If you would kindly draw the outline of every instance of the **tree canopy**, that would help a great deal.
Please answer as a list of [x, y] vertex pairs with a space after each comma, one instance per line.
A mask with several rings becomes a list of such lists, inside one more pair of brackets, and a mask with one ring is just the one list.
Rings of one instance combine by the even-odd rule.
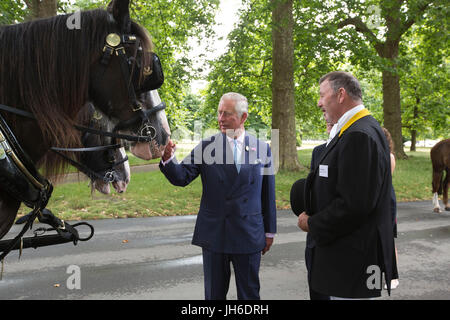
[[[450, 15], [446, 0], [349, 0], [341, 1], [306, 0], [292, 2], [294, 63], [293, 68], [295, 123], [298, 144], [303, 139], [325, 138], [326, 134], [322, 114], [316, 106], [318, 97], [318, 81], [320, 76], [332, 70], [344, 70], [352, 72], [362, 83], [365, 104], [381, 124], [387, 126], [400, 146], [405, 139], [434, 138], [447, 138], [450, 119], [449, 94], [448, 24]], [[131, 8], [132, 17], [148, 29], [162, 62], [166, 81], [159, 93], [168, 106], [168, 117], [172, 128], [184, 128], [192, 133], [195, 121], [202, 121], [203, 129], [216, 128], [216, 111], [220, 96], [227, 91], [237, 91], [248, 97], [250, 116], [247, 125], [255, 131], [271, 129], [274, 108], [272, 102], [274, 55], [272, 32], [274, 26], [272, 12], [275, 5], [286, 0], [242, 0], [238, 23], [228, 36], [229, 43], [225, 53], [211, 61], [205, 61], [205, 54], [194, 56], [191, 49], [206, 41], [211, 44], [209, 48], [213, 50], [214, 33], [213, 27], [220, 0], [133, 0]], [[32, 18], [28, 0], [0, 1], [0, 24], [18, 23]], [[58, 0], [58, 13], [71, 12], [80, 9], [90, 9], [108, 5], [108, 0]], [[201, 76], [201, 69], [208, 69], [206, 89], [198, 93], [190, 90], [191, 82]], [[204, 61], [202, 67], [196, 67], [196, 61]]]

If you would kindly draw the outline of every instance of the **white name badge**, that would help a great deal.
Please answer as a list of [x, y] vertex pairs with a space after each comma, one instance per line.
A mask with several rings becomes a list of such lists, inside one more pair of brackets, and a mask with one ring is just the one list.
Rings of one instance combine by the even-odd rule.
[[319, 176], [322, 177], [328, 177], [328, 165], [320, 165], [319, 168]]

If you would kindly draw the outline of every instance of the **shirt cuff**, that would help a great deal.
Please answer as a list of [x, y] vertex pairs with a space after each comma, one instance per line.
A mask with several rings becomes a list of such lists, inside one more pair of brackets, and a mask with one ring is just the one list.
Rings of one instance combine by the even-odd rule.
[[161, 159], [161, 164], [164, 166], [171, 161], [172, 161], [172, 160], [175, 156], [175, 154], [173, 154], [168, 160], [164, 161]]
[[265, 233], [266, 238], [274, 238], [275, 237], [275, 233]]

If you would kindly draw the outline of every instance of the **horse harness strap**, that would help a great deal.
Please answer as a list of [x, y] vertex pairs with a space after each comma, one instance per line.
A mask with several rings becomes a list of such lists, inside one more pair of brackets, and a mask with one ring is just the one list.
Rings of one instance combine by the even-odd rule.
[[134, 44], [139, 45], [139, 39], [132, 35], [124, 35], [120, 36], [115, 33], [110, 33], [106, 38], [106, 43], [103, 49], [103, 55], [101, 59], [101, 64], [104, 70], [99, 74], [103, 75], [109, 63], [111, 56], [115, 53], [119, 58], [121, 70], [125, 81], [127, 82], [128, 95], [131, 102], [133, 111], [137, 111], [142, 109], [142, 105], [138, 102], [136, 98], [136, 94], [132, 82], [131, 74], [128, 67], [128, 62], [124, 46], [119, 46], [122, 44]]
[[[50, 224], [58, 233], [59, 243], [73, 241], [75, 245], [80, 239], [77, 230], [67, 223], [55, 217], [46, 207], [53, 191], [53, 186], [49, 181], [40, 175], [29, 157], [17, 141], [14, 135], [1, 114], [0, 115], [0, 185], [4, 191], [8, 193], [14, 198], [24, 203], [29, 207], [33, 209], [30, 213], [20, 219], [15, 223], [25, 223], [24, 227], [14, 239], [0, 241], [0, 261], [2, 261], [10, 251], [18, 248], [22, 248], [22, 238], [26, 231], [31, 228], [35, 219], [38, 218], [40, 222]], [[31, 118], [25, 110], [17, 114]], [[1, 109], [5, 111], [5, 105], [0, 105]], [[40, 239], [35, 239], [31, 242], [36, 243], [36, 240], [40, 241]], [[92, 232], [91, 237], [93, 234], [93, 227]]]
[[143, 118], [148, 119], [152, 115], [160, 111], [164, 110], [166, 106], [165, 102], [161, 102], [160, 104], [149, 109], [144, 110], [144, 109], [139, 110], [140, 113], [134, 117], [126, 121], [123, 121], [117, 124], [112, 132], [104, 131], [77, 125], [74, 126], [77, 130], [94, 134], [116, 138], [133, 142], [150, 142], [156, 137], [156, 132], [151, 130], [152, 126], [144, 126], [141, 130], [140, 135], [132, 135], [120, 134], [116, 132], [120, 130], [124, 129], [134, 124], [138, 121], [142, 120]]
[[[118, 56], [121, 70], [127, 86], [129, 100], [130, 100], [133, 112], [136, 112], [135, 116], [128, 120], [119, 122], [113, 130], [115, 132], [135, 124], [140, 120], [143, 124], [140, 130], [140, 135], [147, 138], [137, 140], [137, 142], [143, 141], [148, 143], [156, 137], [156, 130], [148, 124], [149, 122], [149, 116], [153, 113], [165, 109], [166, 105], [163, 103], [148, 110], [144, 110], [141, 103], [137, 100], [136, 91], [133, 84], [133, 72], [130, 72], [129, 63], [124, 46], [124, 44], [134, 44], [136, 51], [139, 46], [139, 38], [133, 35], [123, 35], [121, 36], [115, 33], [110, 33], [106, 38], [106, 43], [103, 49], [103, 55], [100, 62], [103, 69], [99, 76], [103, 76], [109, 64], [111, 56], [115, 53]], [[151, 82], [153, 89], [160, 87], [164, 80], [162, 69], [158, 56], [153, 53], [153, 68], [157, 68], [156, 72], [154, 72], [149, 68], [144, 68], [144, 75], [154, 77]]]
[[51, 195], [53, 188], [50, 182], [39, 174], [30, 158], [21, 147], [14, 135], [1, 114], [0, 115], [0, 170], [2, 174], [0, 176], [0, 181], [14, 197], [23, 202], [28, 206], [35, 209], [39, 209], [45, 207]]
[[106, 184], [114, 181], [116, 177], [116, 174], [113, 169], [127, 161], [128, 161], [128, 156], [125, 156], [122, 160], [114, 162], [106, 168], [102, 168], [105, 170], [109, 170], [103, 176], [92, 170], [83, 164], [76, 161], [62, 153], [60, 151], [82, 152], [97, 151], [111, 149], [111, 147], [117, 148], [121, 146], [119, 145], [113, 145], [109, 146], [105, 146], [86, 148], [69, 149], [59, 148], [51, 148], [51, 150], [63, 158], [80, 171], [86, 174], [89, 178], [103, 180]]
[[[2, 130], [19, 152], [19, 157], [16, 153], [8, 151], [9, 156], [13, 159], [16, 165], [33, 185], [39, 189], [48, 189], [44, 186], [50, 185], [52, 191], [50, 183], [38, 173], [30, 159], [22, 149], [16, 140], [14, 135], [0, 113], [0, 129], [3, 128], [0, 132], [2, 138]], [[102, 180], [106, 183], [113, 182], [116, 176], [114, 168], [122, 164], [129, 159], [126, 155], [122, 160], [111, 163], [111, 165], [103, 169], [107, 171], [104, 176], [101, 175], [82, 164], [72, 159], [61, 152], [91, 152], [121, 148], [120, 144], [113, 145], [92, 147], [84, 148], [61, 148], [53, 147], [49, 149], [54, 152], [66, 160], [72, 165], [92, 179], [93, 178]], [[93, 134], [112, 137], [116, 139], [120, 139], [137, 142], [149, 142], [154, 139], [156, 135], [156, 131], [152, 131], [152, 126], [145, 126], [141, 131], [141, 135], [128, 135], [94, 129], [77, 125], [73, 125], [77, 130]], [[28, 188], [28, 193], [23, 189], [15, 191], [14, 185], [8, 182], [8, 189], [13, 192], [15, 197], [25, 203], [30, 207], [34, 207], [29, 200], [31, 197], [34, 201], [42, 195], [33, 188]], [[12, 113], [35, 120], [34, 114], [26, 111], [0, 104], [0, 109]], [[166, 108], [166, 104], [162, 101], [159, 105], [145, 111], [141, 109], [140, 112], [145, 114], [146, 119], [153, 114]], [[10, 150], [7, 140], [3, 138], [0, 139], [0, 153], [4, 150]], [[123, 122], [124, 127], [129, 126], [142, 118], [140, 117], [135, 117], [127, 121]], [[0, 184], [4, 179], [3, 184], [7, 183], [6, 179], [0, 178]], [[23, 165], [20, 159], [24, 159], [27, 165]], [[9, 165], [10, 172], [16, 166]], [[0, 162], [0, 171], [7, 171], [3, 169]], [[23, 193], [26, 195], [30, 193], [34, 194], [23, 197]], [[114, 131], [121, 129], [117, 125]], [[48, 203], [51, 194], [46, 197]], [[6, 148], [1, 148], [3, 144]], [[16, 179], [8, 179], [12, 181]]]
[[[107, 150], [120, 148], [121, 144], [114, 144], [114, 145], [90, 147], [86, 148], [61, 148], [53, 147], [49, 149], [54, 152], [66, 160], [72, 165], [85, 174], [90, 178], [94, 178], [102, 180], [106, 182], [114, 182], [115, 174], [113, 169], [128, 160], [127, 156], [121, 160], [113, 163], [107, 168], [104, 169], [109, 171], [103, 176], [100, 175], [86, 166], [78, 162], [63, 154], [61, 151], [70, 152], [90, 152]], [[20, 149], [20, 156], [18, 156], [14, 153], [10, 153], [10, 155], [16, 163], [19, 168], [23, 168], [22, 172], [36, 187], [42, 189], [44, 185], [49, 183], [46, 179], [40, 176], [29, 158], [17, 142], [14, 135], [0, 114], [0, 129], [4, 127], [7, 128], [8, 136], [8, 141], [14, 141], [14, 144], [19, 151]], [[0, 104], [0, 109], [9, 112], [35, 120], [35, 118], [33, 114], [29, 112], [4, 105]], [[27, 199], [31, 196], [23, 197], [20, 195], [27, 194], [22, 188], [22, 192], [14, 192], [14, 196], [32, 208]], [[0, 139], [5, 148], [0, 148], [0, 152], [6, 148], [9, 146], [6, 139]], [[15, 189], [13, 185], [8, 184], [9, 188], [7, 189], [14, 191]], [[19, 159], [25, 159], [27, 166], [24, 166]], [[31, 168], [33, 174], [28, 171], [26, 167]], [[6, 166], [4, 165], [0, 167], [0, 171], [6, 171], [1, 169]], [[6, 179], [4, 179], [3, 183], [6, 184]], [[35, 199], [40, 194], [36, 194]], [[0, 134], [1, 137], [1, 131], [6, 131], [1, 129]], [[9, 172], [13, 169], [9, 168]], [[49, 194], [47, 198], [51, 198]], [[118, 134], [112, 134], [113, 136]]]

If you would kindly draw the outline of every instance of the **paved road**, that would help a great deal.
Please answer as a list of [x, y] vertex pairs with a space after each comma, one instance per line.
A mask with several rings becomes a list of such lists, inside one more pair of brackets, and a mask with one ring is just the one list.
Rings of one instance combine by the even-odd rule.
[[[196, 216], [163, 217], [91, 221], [96, 229], [94, 239], [77, 245], [68, 244], [36, 249], [26, 249], [19, 261], [17, 251], [7, 257], [4, 268], [3, 279], [0, 283], [0, 299], [199, 299], [203, 299], [203, 285], [201, 249], [190, 244]], [[450, 214], [446, 212], [441, 214], [431, 213], [431, 201], [398, 204], [399, 237], [397, 243], [399, 257], [400, 285], [389, 298], [384, 291], [382, 299], [450, 299]], [[280, 211], [278, 215], [278, 233], [274, 245], [268, 254], [263, 257], [261, 268], [261, 298], [279, 300], [299, 300], [308, 299], [304, 261], [305, 234], [296, 227], [296, 217], [288, 211]], [[77, 285], [73, 280], [77, 270], [66, 273], [71, 265], [79, 267], [80, 289], [70, 288]], [[235, 287], [232, 281], [228, 298], [235, 299]]]

